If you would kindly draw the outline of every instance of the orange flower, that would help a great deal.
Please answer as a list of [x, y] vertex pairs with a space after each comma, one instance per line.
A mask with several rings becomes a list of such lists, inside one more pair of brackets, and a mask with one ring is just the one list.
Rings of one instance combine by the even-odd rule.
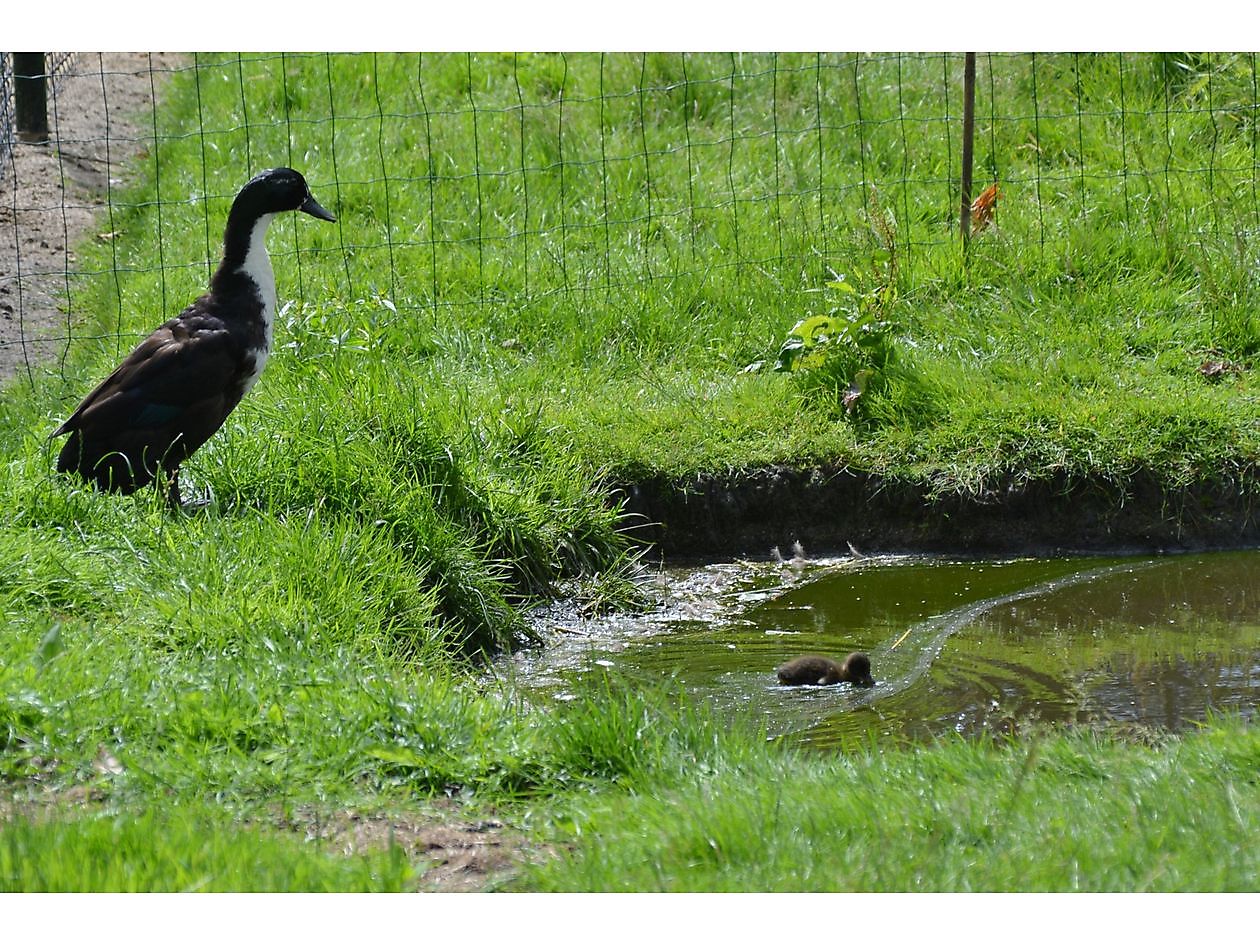
[[984, 190], [971, 204], [971, 211], [972, 233], [976, 234], [983, 230], [991, 221], [994, 215], [998, 198], [1000, 194], [999, 185], [995, 182]]

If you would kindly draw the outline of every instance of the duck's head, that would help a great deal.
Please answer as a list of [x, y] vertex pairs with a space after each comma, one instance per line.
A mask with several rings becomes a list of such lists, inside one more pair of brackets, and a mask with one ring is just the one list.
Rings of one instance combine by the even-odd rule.
[[335, 217], [315, 200], [303, 176], [294, 169], [281, 167], [264, 171], [255, 176], [242, 188], [233, 205], [233, 211], [238, 209], [255, 217], [289, 211], [300, 211], [329, 222], [335, 222]]
[[871, 663], [868, 655], [864, 653], [851, 653], [844, 661], [843, 667], [850, 682], [862, 686], [873, 686], [875, 682], [871, 673]]

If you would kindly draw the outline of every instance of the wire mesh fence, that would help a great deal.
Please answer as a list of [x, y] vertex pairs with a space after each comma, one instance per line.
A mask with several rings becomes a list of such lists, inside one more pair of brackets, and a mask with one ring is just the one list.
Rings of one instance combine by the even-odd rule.
[[13, 70], [11, 53], [0, 53], [0, 179], [4, 176], [10, 163], [10, 158], [16, 137]]
[[[4, 214], [11, 255], [1, 297], [8, 328], [0, 343], [23, 369], [86, 338], [113, 338], [120, 347], [177, 310], [201, 290], [216, 261], [226, 209], [238, 186], [263, 167], [298, 167], [340, 221], [326, 232], [285, 222], [272, 240], [272, 256], [293, 275], [282, 294], [299, 300], [381, 298], [395, 316], [439, 323], [470, 308], [537, 304], [576, 293], [611, 298], [717, 280], [773, 285], [822, 281], [854, 257], [895, 250], [909, 288], [957, 265], [963, 56], [959, 54], [286, 54], [145, 56], [125, 70], [89, 53], [58, 64], [51, 173], [61, 185], [30, 197], [9, 151]], [[1256, 54], [990, 54], [978, 56], [974, 175], [979, 187], [999, 183], [1002, 203], [991, 254], [1035, 248], [1037, 257], [1058, 260], [1079, 240], [1248, 241], [1258, 222]], [[63, 90], [69, 76], [100, 95], [99, 122], [79, 131]], [[120, 110], [109, 80], [122, 74], [160, 103], [154, 111]], [[39, 225], [59, 230], [56, 253], [23, 252], [25, 233]], [[68, 217], [86, 207], [94, 214], [76, 229]], [[93, 162], [108, 170], [80, 179]]]

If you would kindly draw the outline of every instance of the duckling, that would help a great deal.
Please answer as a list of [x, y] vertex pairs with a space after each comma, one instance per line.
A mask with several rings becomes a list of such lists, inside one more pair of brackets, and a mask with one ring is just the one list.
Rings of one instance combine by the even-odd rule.
[[316, 201], [301, 173], [284, 167], [262, 172], [246, 183], [231, 205], [225, 230], [223, 257], [209, 284], [209, 291], [145, 338], [54, 432], [52, 436], [71, 435], [58, 455], [57, 472], [73, 472], [102, 490], [128, 494], [152, 482], [166, 482], [169, 505], [179, 508], [178, 466], [209, 439], [257, 381], [270, 353], [277, 298], [274, 276], [265, 245], [266, 229], [279, 212], [298, 211], [332, 223], [336, 218]]
[[780, 683], [784, 685], [829, 685], [847, 681], [862, 686], [874, 686], [869, 656], [864, 653], [850, 653], [842, 663], [827, 657], [815, 655], [799, 656], [779, 666], [776, 671]]

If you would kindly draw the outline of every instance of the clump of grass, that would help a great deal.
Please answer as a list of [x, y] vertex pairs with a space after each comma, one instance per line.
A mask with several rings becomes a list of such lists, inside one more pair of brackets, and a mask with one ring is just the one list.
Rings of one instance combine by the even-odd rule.
[[547, 747], [547, 762], [561, 782], [588, 785], [607, 783], [643, 783], [648, 775], [659, 774], [667, 758], [677, 757], [680, 733], [685, 726], [678, 724], [677, 712], [666, 709], [667, 693], [664, 689], [646, 693], [631, 690], [625, 682], [605, 677], [587, 686], [579, 699], [546, 718], [543, 742]]

